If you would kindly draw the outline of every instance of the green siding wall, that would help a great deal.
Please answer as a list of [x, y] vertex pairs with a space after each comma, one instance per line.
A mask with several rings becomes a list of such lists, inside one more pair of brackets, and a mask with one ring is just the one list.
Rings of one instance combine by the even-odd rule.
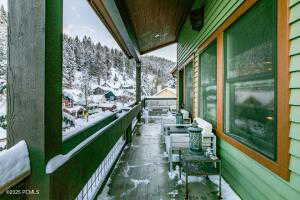
[[[291, 25], [290, 34], [290, 43], [291, 41], [290, 50], [290, 54], [291, 58], [290, 67], [291, 76], [290, 83], [291, 94], [290, 99], [291, 111], [290, 115], [291, 123], [290, 135], [291, 141], [290, 151], [291, 157], [289, 169], [291, 170], [291, 187], [297, 185], [296, 189], [300, 192], [300, 0], [290, 0], [290, 27]], [[300, 200], [300, 194], [298, 198]]]
[[[290, 83], [291, 95], [290, 99], [291, 111], [290, 116], [291, 126], [289, 135], [291, 140], [290, 152], [291, 158], [289, 168], [291, 172], [289, 183], [275, 174], [228, 143], [222, 140], [220, 141], [219, 150], [223, 163], [223, 176], [236, 192], [240, 195], [242, 199], [251, 200], [279, 200], [283, 199], [290, 200], [295, 200], [300, 199], [300, 0], [290, 0], [290, 19], [289, 21], [291, 26], [290, 37], [291, 42], [290, 51], [291, 58], [290, 67], [291, 78]], [[204, 28], [199, 32], [192, 31], [188, 18], [180, 33], [178, 44], [178, 59], [179, 65], [186, 60], [196, 49], [203, 42], [206, 40], [243, 1], [244, 0], [206, 0], [205, 21]]]
[[[179, 36], [177, 50], [178, 50], [177, 59], [179, 64], [183, 63], [196, 49], [198, 45], [205, 41], [226, 19], [244, 0], [206, 0], [205, 3], [204, 26], [201, 31], [193, 31], [191, 28], [189, 17], [184, 24], [181, 31]], [[194, 8], [199, 7], [199, 0], [197, 0]]]

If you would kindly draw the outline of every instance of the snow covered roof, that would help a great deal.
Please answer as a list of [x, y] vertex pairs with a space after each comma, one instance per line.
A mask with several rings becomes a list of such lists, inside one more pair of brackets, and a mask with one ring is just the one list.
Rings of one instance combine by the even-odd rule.
[[79, 102], [83, 101], [83, 94], [80, 90], [76, 89], [63, 89], [63, 94], [64, 96], [69, 98], [73, 100], [75, 102]]
[[89, 100], [94, 103], [98, 103], [99, 102], [103, 99], [103, 95], [91, 95], [90, 97], [89, 95]]
[[165, 91], [169, 91], [174, 94], [175, 97], [176, 95], [176, 90], [172, 88], [167, 87], [159, 91], [155, 94], [152, 96], [160, 96], [161, 93]]

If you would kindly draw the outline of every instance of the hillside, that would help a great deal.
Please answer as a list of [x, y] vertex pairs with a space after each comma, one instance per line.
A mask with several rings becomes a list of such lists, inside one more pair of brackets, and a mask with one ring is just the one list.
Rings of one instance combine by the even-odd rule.
[[[91, 93], [94, 88], [99, 87], [105, 90], [113, 90], [117, 95], [134, 96], [135, 78], [135, 62], [129, 59], [119, 50], [103, 46], [99, 43], [93, 43], [90, 37], [85, 37], [81, 40], [77, 37], [74, 38], [64, 35], [64, 47], [63, 74], [64, 72], [63, 86], [70, 89], [72, 88], [81, 90], [85, 93]], [[143, 56], [141, 60], [142, 62], [142, 95], [148, 96], [156, 93], [157, 85], [162, 85], [162, 87], [174, 87], [174, 81], [169, 72], [175, 63], [160, 57], [150, 56]]]

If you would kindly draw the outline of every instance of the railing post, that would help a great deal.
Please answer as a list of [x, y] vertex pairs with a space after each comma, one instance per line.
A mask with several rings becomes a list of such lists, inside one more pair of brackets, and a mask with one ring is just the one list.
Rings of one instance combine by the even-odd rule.
[[126, 130], [126, 143], [129, 144], [132, 142], [132, 127], [130, 124]]
[[[138, 61], [136, 63], [136, 102], [139, 103], [141, 102], [141, 63], [142, 62]], [[142, 112], [141, 110], [137, 117], [138, 123], [141, 123], [141, 112]]]
[[61, 120], [62, 116], [61, 111], [62, 58], [62, 1], [56, 0], [28, 0], [24, 1], [16, 0], [9, 0], [9, 36], [8, 40], [9, 46], [9, 62], [7, 78], [8, 96], [8, 111], [7, 115], [8, 123], [8, 146], [10, 147], [17, 143], [21, 140], [25, 140], [28, 145], [31, 165], [31, 175], [24, 183], [24, 189], [35, 190], [39, 190], [39, 195], [28, 195], [27, 198], [32, 199], [51, 199], [51, 182], [45, 171], [47, 161], [59, 152], [62, 143], [61, 126], [62, 128]]

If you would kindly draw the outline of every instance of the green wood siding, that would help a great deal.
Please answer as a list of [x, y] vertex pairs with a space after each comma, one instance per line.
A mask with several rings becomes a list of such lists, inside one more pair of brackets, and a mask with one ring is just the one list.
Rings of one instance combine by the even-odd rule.
[[292, 91], [291, 89], [290, 103], [291, 105], [295, 105], [300, 106], [300, 89], [293, 89]]
[[297, 140], [299, 140], [300, 142], [300, 130], [299, 132], [300, 128], [300, 123], [296, 123], [292, 122], [291, 124], [290, 131], [290, 138]]
[[293, 6], [300, 2], [300, 0], [290, 0], [290, 6]]
[[292, 24], [291, 25], [290, 35], [290, 39], [293, 39], [299, 36], [300, 35], [300, 31], [299, 27], [300, 25], [300, 21], [298, 21]]
[[299, 13], [300, 6], [299, 2], [300, 1], [296, 2], [291, 6], [290, 13], [290, 23], [292, 23], [300, 19], [300, 11]]
[[299, 55], [295, 55], [291, 57], [290, 64], [290, 71], [292, 72], [296, 71], [300, 71], [300, 53]]
[[[293, 188], [298, 190], [299, 193], [300, 189], [300, 0], [290, 0], [290, 23], [291, 27], [290, 32], [290, 39], [291, 43], [290, 50], [291, 59], [290, 66], [291, 77], [290, 82], [291, 93], [290, 100], [291, 109], [290, 118], [291, 119], [290, 136], [291, 140], [290, 151], [291, 156], [289, 169], [291, 170], [290, 184]], [[300, 193], [298, 198], [300, 198]]]
[[[300, 54], [300, 38], [294, 38], [296, 39], [292, 39], [291, 42], [290, 55], [293, 55]], [[300, 10], [300, 7], [299, 8]]]
[[[287, 182], [283, 180], [279, 177], [255, 161], [226, 142], [222, 140], [220, 143], [221, 156], [223, 160], [224, 165], [223, 176], [242, 198], [243, 199], [251, 199], [256, 200], [267, 199], [271, 200], [276, 199], [287, 199], [285, 200], [299, 199], [300, 193], [300, 188], [297, 184], [299, 180], [300, 176], [292, 171], [291, 180], [293, 174], [293, 181]], [[243, 184], [246, 189], [241, 188]]]
[[[223, 176], [233, 188], [241, 197], [242, 199], [259, 200], [269, 199], [270, 200], [284, 199], [289, 200], [296, 199], [300, 199], [300, 0], [290, 0], [290, 23], [291, 27], [290, 38], [291, 42], [290, 51], [291, 58], [290, 67], [290, 84], [291, 94], [290, 101], [291, 109], [290, 116], [291, 126], [289, 135], [291, 140], [290, 152], [291, 158], [289, 168], [291, 172], [289, 181], [286, 181], [228, 143], [222, 140], [220, 141], [219, 150], [223, 163]], [[178, 59], [179, 65], [185, 61], [196, 49], [200, 45], [210, 36], [243, 1], [244, 0], [210, 0], [206, 1], [205, 14], [205, 23], [204, 27], [200, 32], [192, 31], [190, 25], [189, 18], [185, 23], [180, 33], [178, 43]], [[198, 5], [194, 5], [195, 9]]]
[[[205, 2], [204, 26], [201, 31], [193, 31], [191, 28], [189, 18], [187, 20], [184, 24], [180, 33], [178, 41], [178, 48], [177, 46], [178, 54], [178, 63], [181, 64], [185, 60], [196, 50], [197, 46], [203, 42], [223, 23], [226, 19], [244, 0], [210, 0]], [[194, 1], [197, 3], [194, 5], [194, 9], [198, 7], [198, 1]]]

